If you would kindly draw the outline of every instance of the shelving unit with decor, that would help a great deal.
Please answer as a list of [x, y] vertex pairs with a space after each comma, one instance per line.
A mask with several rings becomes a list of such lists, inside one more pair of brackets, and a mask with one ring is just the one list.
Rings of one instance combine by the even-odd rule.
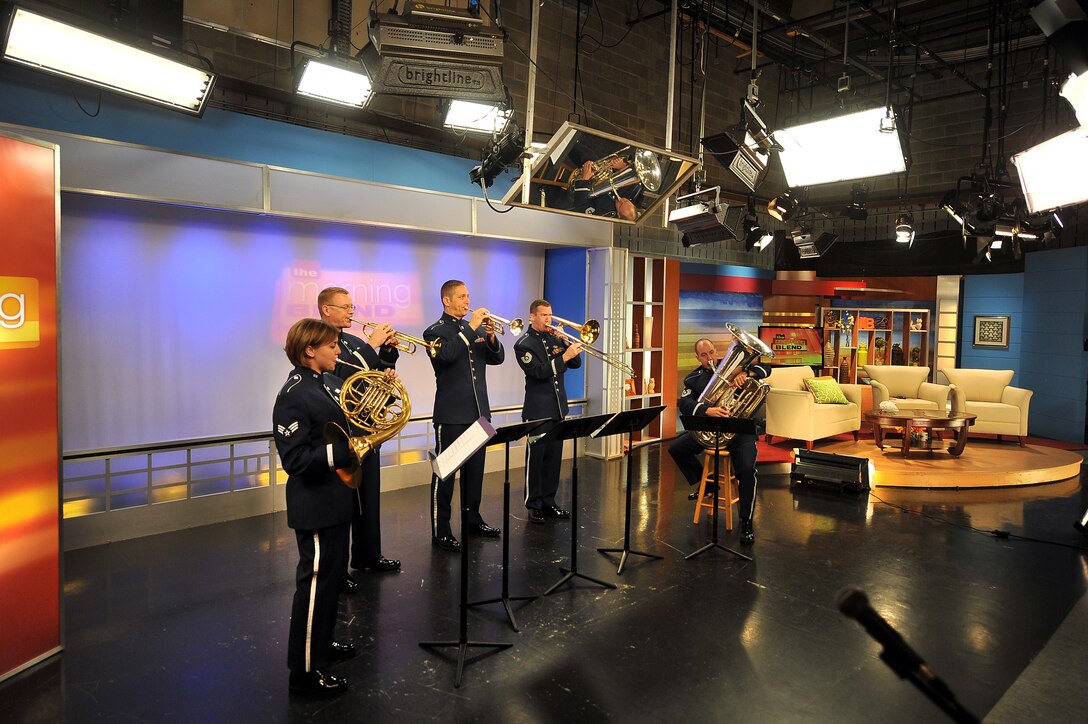
[[[629, 255], [625, 307], [627, 325], [625, 339], [626, 361], [634, 369], [634, 378], [625, 381], [625, 409], [639, 409], [663, 404], [664, 338], [666, 275], [666, 260]], [[663, 438], [663, 416], [658, 416], [650, 426], [633, 436], [633, 442], [645, 442]]]
[[867, 364], [895, 364], [930, 367], [930, 380], [934, 373], [931, 357], [931, 310], [915, 308], [873, 308], [823, 307], [820, 311], [824, 337], [822, 374], [833, 376], [841, 383], [857, 383], [858, 367]]

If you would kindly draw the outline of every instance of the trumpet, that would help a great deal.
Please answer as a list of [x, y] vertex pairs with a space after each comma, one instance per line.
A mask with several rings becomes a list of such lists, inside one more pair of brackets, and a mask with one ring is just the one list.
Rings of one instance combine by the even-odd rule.
[[[595, 320], [591, 319], [580, 325], [552, 315], [552, 321], [557, 323], [548, 327], [548, 331], [570, 344], [577, 342], [582, 345], [583, 351], [605, 363], [622, 371], [628, 379], [635, 376], [633, 368], [625, 362], [590, 345], [599, 335], [601, 325]], [[578, 337], [564, 329], [564, 325], [580, 331]]]
[[[497, 334], [504, 335], [508, 326], [513, 336], [519, 336], [524, 329], [524, 322], [522, 318], [515, 318], [511, 320], [505, 319], [489, 313], [487, 316], [495, 325], [495, 330]], [[468, 308], [467, 313], [472, 314], [473, 310]]]
[[[390, 338], [395, 341], [393, 347], [408, 354], [415, 354], [419, 346], [427, 349], [429, 354], [432, 358], [437, 356], [441, 348], [443, 340], [437, 339], [433, 342], [427, 342], [421, 338], [412, 336], [402, 332], [393, 330]], [[379, 324], [375, 322], [364, 322], [351, 318], [351, 322], [361, 325], [365, 333], [372, 334]]]

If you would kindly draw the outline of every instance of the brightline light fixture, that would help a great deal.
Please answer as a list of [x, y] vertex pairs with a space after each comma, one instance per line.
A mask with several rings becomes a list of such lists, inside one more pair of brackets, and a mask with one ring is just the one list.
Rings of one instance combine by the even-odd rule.
[[[673, 209], [669, 214], [669, 223], [674, 225], [679, 232], [683, 233], [682, 242], [684, 247], [722, 241], [736, 238], [735, 232], [725, 225], [724, 221], [728, 204], [720, 202], [720, 187], [712, 187], [689, 194], [677, 197], [677, 203], [688, 201], [687, 205]], [[713, 193], [713, 201], [693, 201], [695, 197], [711, 195]]]
[[905, 172], [906, 160], [899, 133], [881, 132], [886, 108], [875, 108], [829, 119], [783, 129], [774, 133], [774, 137], [783, 150], [779, 153], [788, 184], [792, 187], [798, 187]]
[[472, 132], [499, 133], [504, 130], [512, 114], [512, 110], [492, 103], [479, 103], [454, 99], [449, 102], [445, 113], [444, 126], [451, 129]]
[[3, 50], [4, 60], [198, 116], [202, 114], [215, 79], [208, 60], [191, 54], [172, 51], [179, 55], [192, 58], [208, 65], [208, 69], [198, 68], [164, 56], [168, 49], [148, 45], [155, 50], [147, 50], [17, 6], [12, 13]]
[[362, 63], [357, 60], [330, 55], [323, 58], [310, 58], [305, 60], [296, 85], [296, 93], [321, 100], [346, 106], [360, 108], [366, 105], [371, 95], [372, 89], [371, 81]]
[[1017, 169], [1021, 186], [1029, 212], [1034, 213], [1077, 204], [1088, 201], [1088, 181], [1083, 172], [1088, 166], [1088, 127], [1082, 126], [1051, 139], [1013, 156], [1012, 160]]

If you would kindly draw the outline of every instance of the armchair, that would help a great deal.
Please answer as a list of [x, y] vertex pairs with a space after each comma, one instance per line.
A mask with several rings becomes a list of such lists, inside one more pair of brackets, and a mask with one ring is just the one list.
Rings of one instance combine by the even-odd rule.
[[952, 386], [926, 382], [931, 368], [899, 365], [863, 365], [864, 372], [870, 379], [870, 384], [872, 388], [874, 408], [878, 408], [883, 401], [892, 400], [900, 409], [924, 409], [947, 410]]
[[1014, 370], [960, 369], [940, 369], [953, 386], [952, 409], [975, 414], [977, 418], [968, 432], [997, 434], [999, 441], [1003, 435], [1018, 436], [1020, 446], [1024, 447], [1024, 438], [1028, 433], [1028, 410], [1033, 391], [1008, 385], [1014, 374]]
[[845, 432], [853, 432], [857, 441], [861, 420], [862, 390], [859, 384], [844, 384], [840, 386], [849, 404], [818, 404], [813, 395], [805, 386], [802, 380], [816, 376], [810, 366], [796, 367], [775, 367], [764, 382], [771, 387], [766, 400], [766, 438], [779, 437], [805, 441], [807, 450], [811, 450], [815, 440]]

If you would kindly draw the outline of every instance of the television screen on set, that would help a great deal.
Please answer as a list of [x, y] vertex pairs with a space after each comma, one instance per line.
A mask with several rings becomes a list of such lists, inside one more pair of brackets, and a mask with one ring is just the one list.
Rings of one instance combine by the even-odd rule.
[[785, 366], [809, 365], [815, 368], [822, 365], [822, 343], [820, 337], [820, 330], [810, 327], [760, 326], [759, 331], [759, 338], [775, 352], [775, 357], [761, 359], [766, 364]]

